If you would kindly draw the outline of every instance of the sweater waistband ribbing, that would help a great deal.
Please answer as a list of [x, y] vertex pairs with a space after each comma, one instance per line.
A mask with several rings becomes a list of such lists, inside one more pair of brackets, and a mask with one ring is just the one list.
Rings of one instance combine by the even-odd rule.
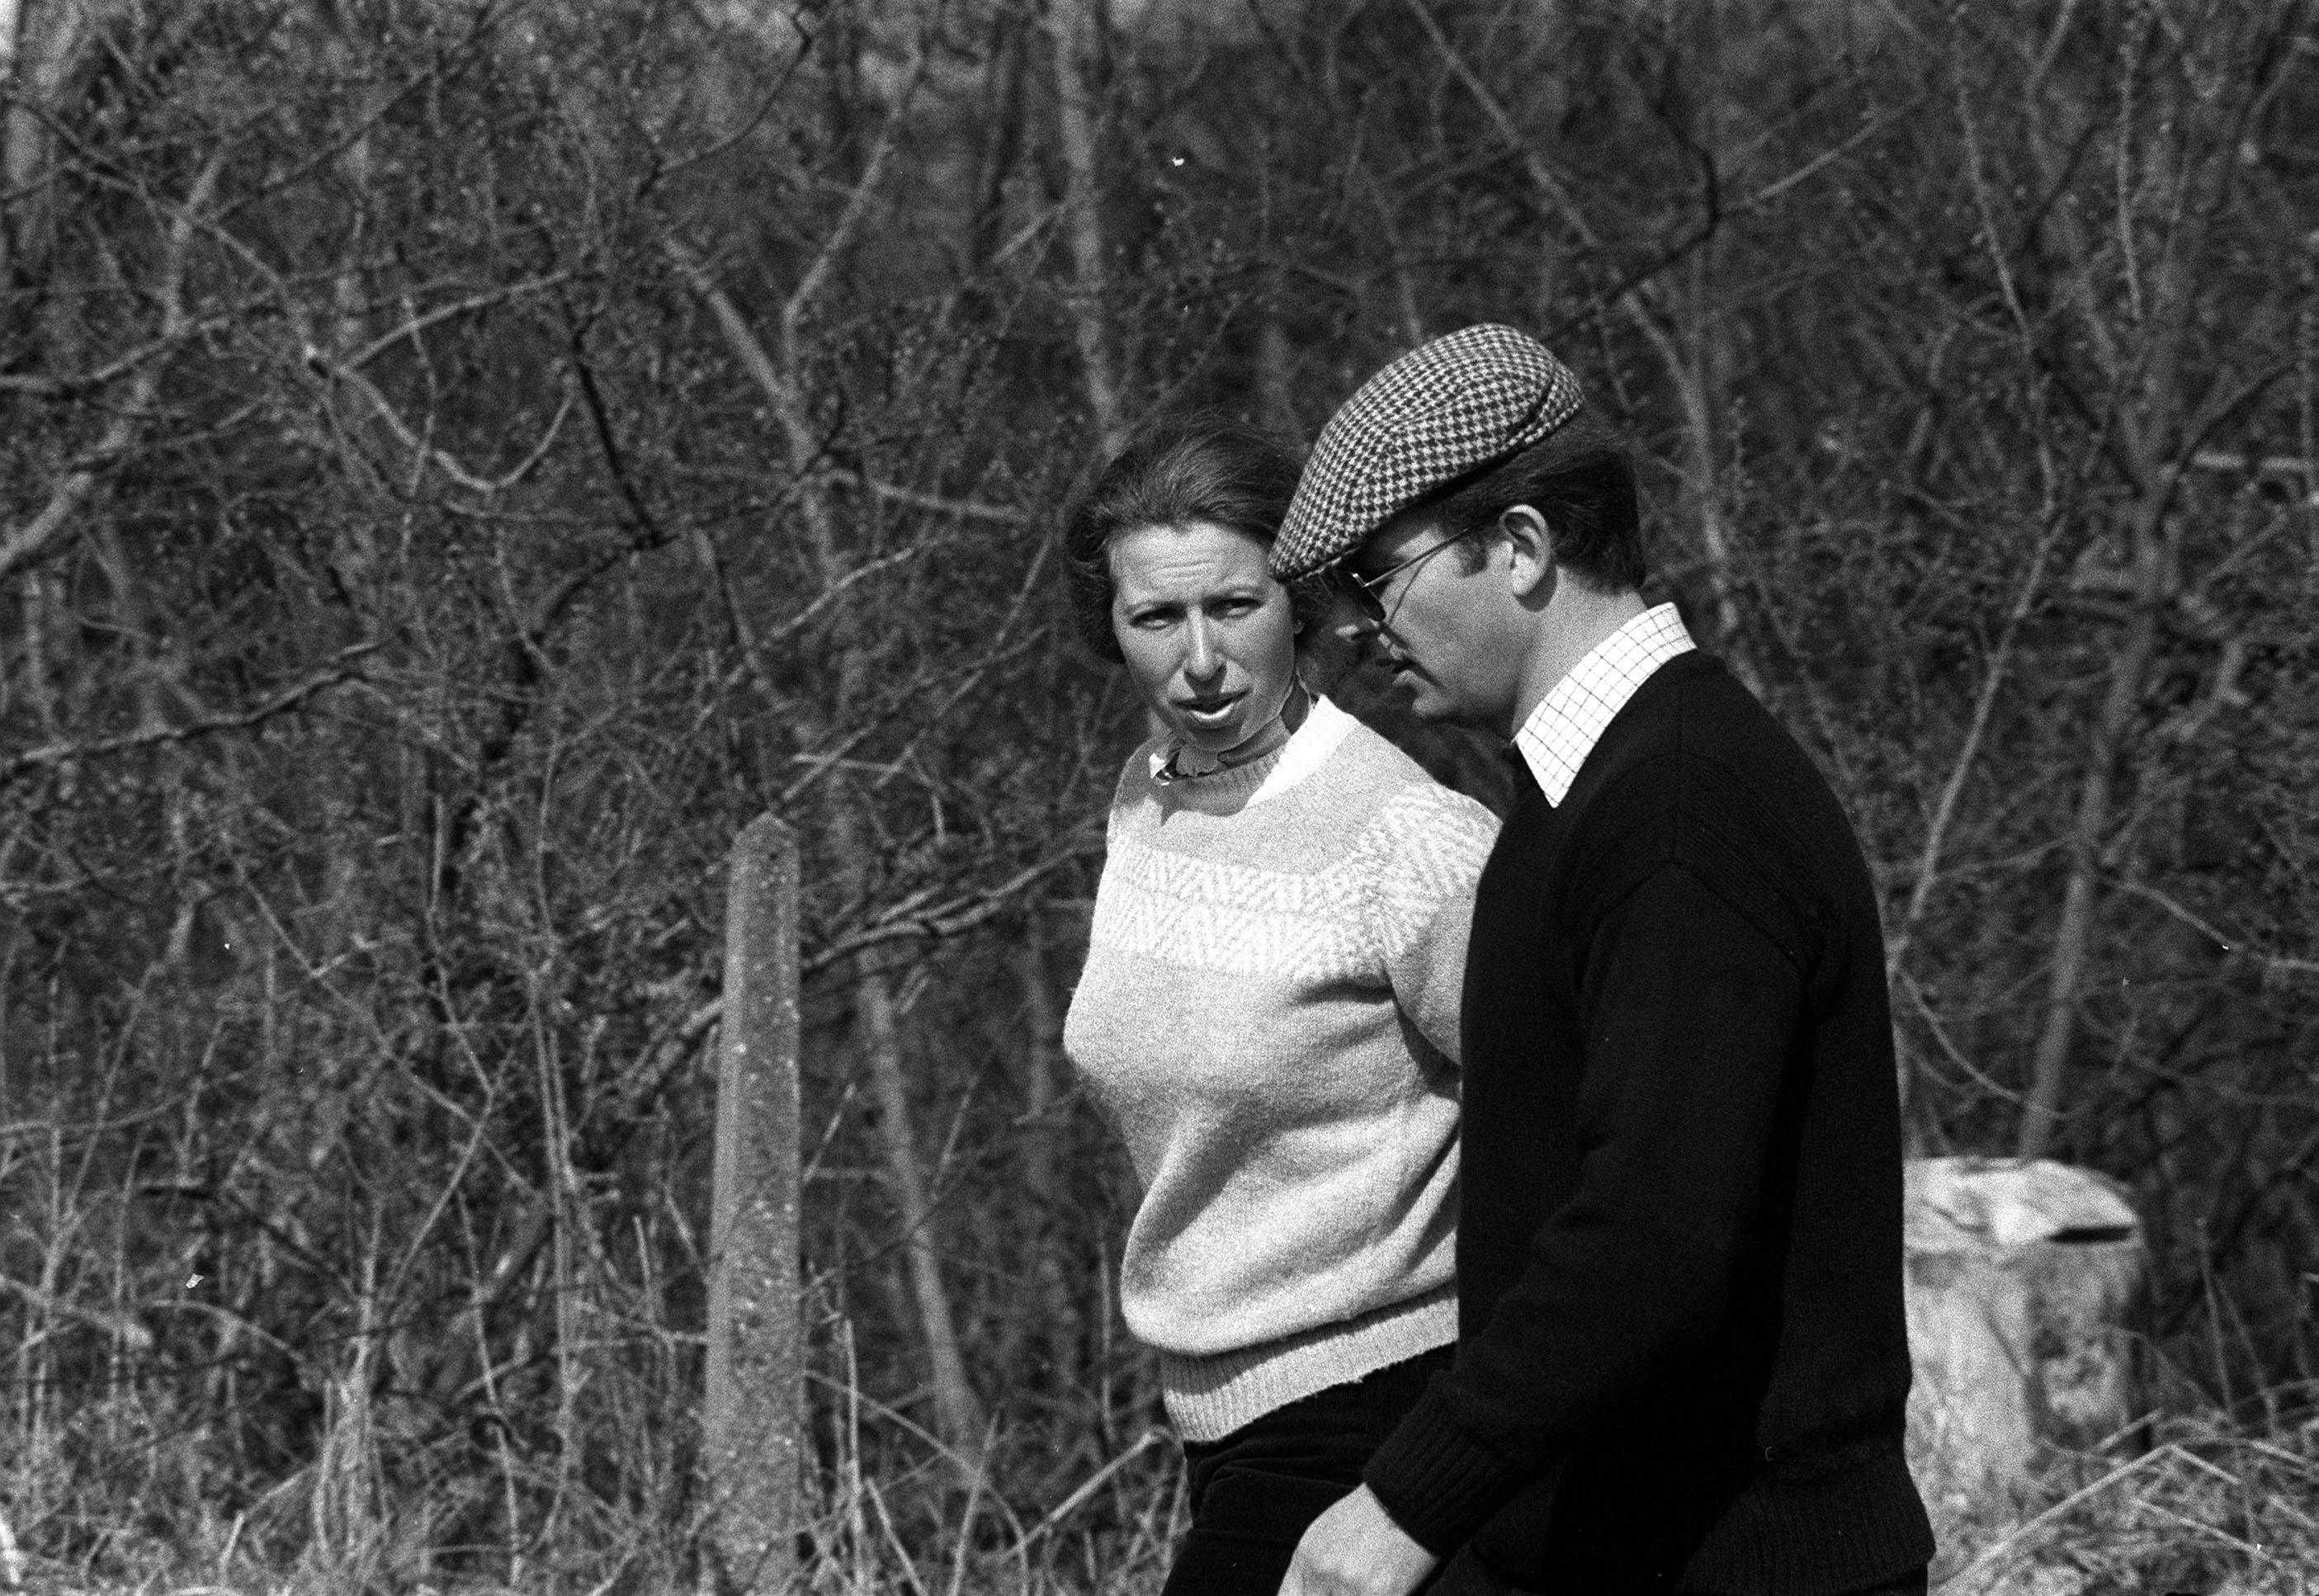
[[1333, 1386], [1350, 1382], [1457, 1339], [1457, 1312], [1454, 1282], [1349, 1321], [1335, 1322], [1242, 1349], [1199, 1357], [1160, 1353], [1160, 1372], [1167, 1410], [1183, 1441], [1199, 1443], [1217, 1440], [1278, 1407]]

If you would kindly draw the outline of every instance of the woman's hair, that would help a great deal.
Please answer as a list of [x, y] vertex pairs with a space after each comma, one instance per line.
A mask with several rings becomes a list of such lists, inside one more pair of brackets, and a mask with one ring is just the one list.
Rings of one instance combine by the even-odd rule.
[[[1164, 418], [1140, 429], [1078, 497], [1064, 518], [1063, 546], [1076, 618], [1087, 644], [1105, 660], [1123, 659], [1111, 618], [1115, 591], [1109, 551], [1118, 537], [1145, 527], [1206, 522], [1248, 536], [1269, 548], [1285, 515], [1301, 471], [1296, 456], [1280, 439], [1259, 428], [1220, 415], [1196, 413]], [[1298, 618], [1312, 621], [1326, 594], [1307, 583], [1290, 588]]]
[[[1509, 508], [1526, 503], [1539, 512], [1549, 527], [1556, 560], [1596, 591], [1622, 593], [1641, 589], [1647, 573], [1641, 537], [1636, 482], [1630, 454], [1617, 433], [1590, 411], [1583, 410], [1545, 439], [1471, 477], [1456, 480], [1414, 505], [1437, 513], [1445, 529], [1461, 533], [1490, 527]], [[1485, 539], [1470, 539], [1462, 546], [1458, 557], [1467, 569], [1477, 569]]]

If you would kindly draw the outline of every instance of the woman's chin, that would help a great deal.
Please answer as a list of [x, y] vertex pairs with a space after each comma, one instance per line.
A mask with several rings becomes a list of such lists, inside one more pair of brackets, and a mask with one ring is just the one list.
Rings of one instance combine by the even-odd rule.
[[1241, 762], [1259, 753], [1268, 738], [1277, 739], [1279, 717], [1278, 710], [1260, 720], [1244, 702], [1235, 703], [1226, 716], [1212, 719], [1175, 713], [1161, 717], [1174, 740], [1226, 764]]
[[1203, 753], [1222, 758], [1230, 753], [1250, 739], [1243, 723], [1245, 717], [1234, 716], [1221, 721], [1204, 721], [1178, 717], [1167, 717], [1173, 735], [1178, 741]]
[[1177, 740], [1188, 747], [1219, 761], [1229, 760], [1247, 739], [1237, 735], [1220, 736], [1205, 731], [1192, 731], [1179, 726], [1174, 729]]

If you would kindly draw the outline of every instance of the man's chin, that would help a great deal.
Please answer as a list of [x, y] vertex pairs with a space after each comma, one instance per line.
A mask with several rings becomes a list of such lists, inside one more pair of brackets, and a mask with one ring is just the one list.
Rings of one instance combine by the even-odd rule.
[[1394, 672], [1394, 686], [1414, 717], [1428, 724], [1462, 725], [1467, 723], [1453, 699], [1434, 681], [1407, 671]]

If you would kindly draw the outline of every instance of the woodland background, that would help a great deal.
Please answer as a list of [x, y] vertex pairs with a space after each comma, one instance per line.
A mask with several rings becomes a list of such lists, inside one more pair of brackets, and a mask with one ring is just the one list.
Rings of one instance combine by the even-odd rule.
[[[1426, 336], [1494, 318], [1547, 338], [1642, 446], [1659, 586], [1806, 741], [1851, 807], [1882, 891], [1914, 1145], [2068, 1157], [2128, 1182], [2150, 1225], [2154, 1283], [2143, 1312], [2182, 1494], [2103, 1502], [2074, 1587], [2287, 1589], [2312, 1546], [2319, 1105], [2319, 15], [2306, 0], [0, 0], [0, 1573], [69, 1583], [656, 1590], [696, 1577], [701, 1277], [725, 848], [767, 809], [804, 836], [814, 1577], [817, 1589], [1148, 1589], [1181, 1505], [1148, 1366], [1116, 1324], [1110, 1275], [1132, 1192], [1056, 1044], [1134, 705], [1069, 634], [1051, 539], [1069, 485], [1139, 417], [1170, 402], [1220, 404], [1307, 438], [1367, 372]], [[1471, 745], [1413, 733], [1374, 691], [1354, 697], [1486, 794]]]

